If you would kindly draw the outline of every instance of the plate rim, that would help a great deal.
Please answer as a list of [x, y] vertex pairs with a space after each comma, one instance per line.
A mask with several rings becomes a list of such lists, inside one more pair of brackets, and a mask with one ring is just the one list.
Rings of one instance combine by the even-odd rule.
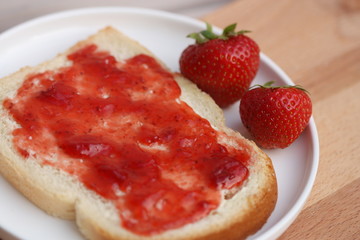
[[[105, 6], [100, 6], [98, 7], [94, 7], [76, 8], [54, 12], [33, 18], [11, 27], [0, 33], [0, 42], [12, 35], [29, 27], [37, 25], [46, 22], [50, 20], [66, 18], [74, 16], [112, 12], [117, 13], [126, 13], [146, 15], [159, 16], [172, 19], [178, 21], [185, 22], [186, 24], [203, 26], [204, 21], [194, 18], [176, 13], [157, 9], [137, 7]], [[309, 151], [312, 152], [310, 161], [311, 161], [308, 174], [304, 179], [304, 185], [303, 189], [297, 198], [295, 202], [285, 214], [270, 228], [262, 233], [257, 239], [273, 239], [279, 237], [293, 222], [300, 213], [308, 198], [313, 188], [318, 169], [320, 152], [319, 145], [319, 138], [314, 118], [312, 115], [306, 130], [310, 136], [311, 142]], [[284, 70], [265, 54], [261, 51], [260, 56], [262, 62], [279, 75], [282, 80], [289, 84], [294, 84], [290, 77], [286, 74]], [[16, 236], [13, 232], [8, 234]], [[218, 30], [220, 28], [213, 27]], [[1, 225], [0, 229], [3, 229]]]

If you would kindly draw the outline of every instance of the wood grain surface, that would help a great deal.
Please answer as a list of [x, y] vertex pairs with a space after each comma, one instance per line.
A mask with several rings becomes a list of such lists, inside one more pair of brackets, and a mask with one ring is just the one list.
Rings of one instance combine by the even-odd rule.
[[203, 19], [222, 28], [230, 23], [237, 22], [241, 28], [252, 30], [250, 34], [259, 44], [263, 52], [275, 61], [293, 80], [297, 84], [303, 85], [311, 94], [313, 102], [313, 114], [318, 130], [320, 142], [320, 162], [317, 176], [313, 190], [303, 210], [295, 221], [280, 239], [346, 239], [353, 240], [360, 239], [360, 61], [360, 0], [304, 0], [300, 1], [286, 0], [271, 1], [267, 0], [239, 0], [203, 17]]

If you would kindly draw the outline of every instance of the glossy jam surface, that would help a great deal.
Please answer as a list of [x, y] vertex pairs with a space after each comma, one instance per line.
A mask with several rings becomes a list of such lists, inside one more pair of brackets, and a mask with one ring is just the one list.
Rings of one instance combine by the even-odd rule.
[[13, 132], [15, 146], [22, 155], [29, 160], [35, 158], [44, 164], [48, 164], [77, 176], [87, 188], [114, 202], [123, 226], [136, 234], [145, 235], [157, 234], [169, 229], [177, 228], [205, 217], [218, 206], [221, 200], [221, 190], [239, 186], [246, 179], [248, 172], [246, 165], [249, 155], [246, 149], [241, 151], [219, 143], [224, 134], [213, 129], [208, 121], [200, 117], [185, 103], [179, 99], [181, 91], [171, 74], [165, 70], [151, 57], [144, 55], [138, 55], [123, 62], [118, 62], [106, 52], [99, 51], [95, 45], [90, 45], [68, 56], [71, 65], [55, 70], [28, 76], [14, 98], [6, 100], [2, 103], [19, 125]]

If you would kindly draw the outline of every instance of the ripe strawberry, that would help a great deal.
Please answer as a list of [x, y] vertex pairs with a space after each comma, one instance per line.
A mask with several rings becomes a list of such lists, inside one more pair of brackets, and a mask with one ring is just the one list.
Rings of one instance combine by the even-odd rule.
[[196, 43], [189, 46], [182, 52], [180, 59], [180, 70], [183, 75], [195, 83], [201, 89], [209, 94], [220, 107], [225, 107], [240, 99], [249, 87], [258, 70], [260, 61], [258, 45], [250, 38], [243, 34], [249, 31], [243, 31], [235, 32], [236, 24], [232, 24], [224, 29], [222, 35], [217, 35], [213, 33], [211, 25], [207, 24], [207, 29], [199, 33], [192, 33], [187, 36], [195, 39]]
[[308, 123], [312, 113], [312, 106], [311, 99], [303, 88], [299, 86], [272, 87], [272, 81], [264, 85], [253, 88], [244, 94], [240, 104], [240, 113], [243, 124], [249, 131], [254, 138], [254, 141], [261, 147], [270, 149], [273, 148], [285, 148], [295, 141], [304, 130]]

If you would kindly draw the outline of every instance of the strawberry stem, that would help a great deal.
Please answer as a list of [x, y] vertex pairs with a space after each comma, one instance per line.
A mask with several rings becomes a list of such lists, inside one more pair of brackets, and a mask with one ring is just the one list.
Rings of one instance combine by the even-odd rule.
[[249, 88], [249, 90], [253, 89], [258, 87], [271, 89], [286, 88], [295, 88], [303, 91], [309, 94], [310, 94], [307, 90], [300, 85], [292, 85], [276, 86], [272, 86], [272, 83], [273, 85], [275, 81], [271, 81], [267, 82], [263, 85], [257, 84]]
[[196, 43], [201, 44], [206, 42], [207, 40], [204, 38], [198, 33], [190, 33], [192, 34], [188, 34], [187, 37], [190, 38], [195, 39]]
[[207, 23], [206, 24], [206, 29], [202, 31], [188, 34], [187, 37], [191, 38], [195, 40], [197, 44], [201, 44], [206, 42], [210, 40], [219, 39], [226, 40], [230, 38], [231, 37], [247, 33], [251, 32], [250, 31], [246, 30], [241, 30], [237, 32], [235, 32], [236, 27], [236, 23], [230, 25], [225, 28], [224, 29], [221, 35], [216, 34], [213, 32], [213, 28], [211, 24]]
[[204, 30], [200, 32], [202, 36], [206, 39], [209, 39], [210, 40], [218, 38], [219, 36], [213, 32], [212, 26], [208, 23], [206, 23], [206, 30]]
[[226, 27], [223, 31], [222, 35], [227, 36], [231, 35], [231, 34], [235, 33], [236, 26], [237, 24], [235, 23], [233, 24], [232, 24]]
[[266, 83], [261, 87], [268, 88], [275, 88], [271, 86], [274, 82], [274, 81], [270, 81]]

